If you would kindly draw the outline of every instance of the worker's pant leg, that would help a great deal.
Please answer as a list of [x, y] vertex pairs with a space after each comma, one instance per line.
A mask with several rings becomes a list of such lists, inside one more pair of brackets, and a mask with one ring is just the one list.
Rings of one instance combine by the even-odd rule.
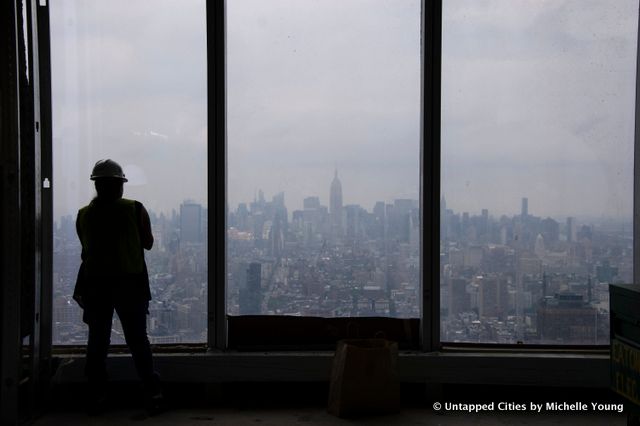
[[154, 371], [152, 354], [149, 341], [147, 335], [146, 324], [147, 304], [137, 301], [126, 300], [116, 303], [115, 309], [120, 319], [123, 329], [126, 341], [132, 355], [137, 372], [144, 384], [147, 392], [154, 394], [160, 392], [159, 375]]
[[89, 328], [86, 358], [85, 373], [93, 390], [99, 392], [103, 390], [107, 380], [106, 360], [110, 343], [113, 313], [114, 309], [113, 305], [107, 297], [102, 300], [93, 300], [86, 303], [84, 319]]

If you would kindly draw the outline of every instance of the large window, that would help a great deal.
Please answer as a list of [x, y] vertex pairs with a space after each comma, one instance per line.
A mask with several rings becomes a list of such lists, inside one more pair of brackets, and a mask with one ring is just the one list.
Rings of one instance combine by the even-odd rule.
[[227, 123], [228, 127], [227, 312], [232, 315], [253, 314], [336, 317], [361, 316], [420, 317], [420, 229], [419, 225], [421, 2], [416, 0], [320, 1], [316, 0], [227, 1]]
[[638, 1], [569, 1], [454, 0], [443, 3], [441, 260], [441, 340], [449, 342], [561, 344], [608, 344], [609, 319], [608, 288], [609, 283], [632, 282], [632, 246], [634, 118]]
[[[206, 32], [204, 0], [174, 1], [91, 1], [61, 0], [50, 3], [51, 25], [53, 121], [54, 259], [53, 344], [85, 344], [87, 330], [81, 319], [81, 310], [71, 298], [80, 261], [80, 247], [75, 228], [76, 211], [94, 197], [93, 183], [88, 179], [93, 165], [98, 159], [111, 158], [122, 164], [129, 182], [125, 184], [125, 197], [141, 201], [150, 213], [155, 242], [153, 249], [146, 255], [153, 299], [149, 305], [148, 329], [151, 343], [206, 342], [207, 296], [207, 203]], [[124, 343], [121, 327], [116, 319], [113, 326], [112, 343]]]
[[[416, 0], [233, 0], [209, 3], [207, 12], [205, 1], [93, 2], [62, 0], [51, 4], [54, 160], [54, 344], [84, 344], [87, 332], [71, 295], [81, 257], [74, 224], [76, 211], [93, 197], [90, 169], [98, 158], [112, 158], [126, 166], [125, 197], [141, 200], [150, 210], [156, 245], [147, 256], [153, 297], [148, 326], [152, 343], [206, 342], [208, 319], [242, 315], [425, 318], [440, 308], [440, 340], [445, 343], [608, 344], [608, 283], [632, 282], [634, 121], [638, 0], [603, 1], [453, 0], [442, 2], [442, 69], [428, 69], [440, 51], [427, 43], [439, 38], [421, 26], [440, 5]], [[434, 72], [441, 76], [441, 139], [428, 137], [433, 100], [421, 98], [435, 81], [420, 81]], [[439, 283], [430, 281], [433, 258], [421, 258], [433, 248], [422, 239], [438, 218], [420, 211], [430, 212], [440, 199]], [[226, 321], [209, 334], [209, 345], [226, 346]], [[208, 244], [216, 251], [211, 291], [212, 306], [208, 306]], [[422, 185], [441, 162], [441, 193]], [[441, 158], [428, 158], [432, 144], [440, 144]], [[208, 183], [217, 208], [207, 211]], [[113, 342], [122, 343], [121, 327], [115, 322]], [[439, 287], [440, 303], [428, 301]], [[206, 15], [218, 19], [209, 25], [208, 47]], [[208, 137], [207, 118], [215, 131]]]

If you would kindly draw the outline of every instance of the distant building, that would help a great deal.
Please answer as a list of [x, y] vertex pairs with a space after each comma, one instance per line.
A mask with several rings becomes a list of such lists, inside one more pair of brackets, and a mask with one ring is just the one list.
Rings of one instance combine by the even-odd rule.
[[278, 258], [281, 256], [284, 248], [284, 219], [279, 211], [275, 215], [272, 225], [269, 231], [269, 251], [271, 256]]
[[361, 234], [360, 230], [361, 228], [361, 218], [363, 215], [363, 210], [360, 206], [356, 205], [348, 205], [344, 207], [346, 219], [346, 234], [347, 238], [352, 239], [360, 238]]
[[556, 243], [559, 239], [560, 230], [560, 226], [558, 222], [548, 216], [547, 218], [541, 221], [541, 232], [544, 238], [545, 243], [552, 244]]
[[239, 294], [239, 311], [241, 315], [256, 315], [261, 313], [261, 302], [262, 298], [261, 283], [261, 264], [256, 262], [251, 262], [246, 270], [246, 281], [244, 286], [241, 286]]
[[460, 278], [448, 278], [448, 288], [449, 296], [448, 303], [448, 312], [449, 318], [454, 318], [459, 314], [470, 310], [470, 297], [466, 290], [468, 282], [466, 279]]
[[581, 226], [579, 232], [578, 230], [577, 237], [578, 241], [586, 241], [584, 240], [592, 241], [593, 237], [593, 233], [592, 228], [586, 225], [583, 225], [584, 226]]
[[343, 227], [342, 223], [343, 211], [342, 185], [338, 177], [338, 173], [336, 168], [333, 181], [332, 181], [330, 189], [330, 201], [329, 210], [331, 221], [332, 232], [334, 237], [341, 237], [343, 234]]
[[534, 251], [535, 255], [539, 258], [544, 258], [546, 254], [545, 243], [544, 237], [540, 234], [538, 234], [535, 241], [534, 247]]
[[409, 242], [410, 236], [410, 229], [411, 221], [410, 217], [413, 207], [413, 200], [409, 199], [395, 199], [393, 207], [393, 214], [390, 218], [392, 221], [393, 236], [400, 241], [405, 242]]
[[498, 276], [486, 276], [479, 280], [478, 305], [479, 314], [481, 318], [494, 317], [501, 318], [506, 310], [508, 298], [507, 285], [506, 281], [502, 278]]
[[568, 293], [544, 298], [540, 303], [537, 310], [537, 333], [541, 343], [584, 344], [594, 343], [597, 324], [597, 310], [583, 300], [583, 295]]
[[306, 209], [316, 209], [320, 208], [320, 202], [319, 197], [315, 196], [311, 196], [313, 197], [308, 197], [303, 200], [303, 208]]
[[202, 206], [199, 204], [185, 201], [180, 207], [180, 242], [193, 243], [203, 242], [202, 221]]
[[615, 278], [618, 274], [618, 268], [611, 266], [608, 260], [604, 260], [601, 265], [596, 266], [596, 277], [599, 282], [604, 283], [613, 283]]
[[576, 240], [576, 228], [575, 221], [573, 217], [567, 217], [566, 222], [566, 238], [568, 242], [575, 242]]

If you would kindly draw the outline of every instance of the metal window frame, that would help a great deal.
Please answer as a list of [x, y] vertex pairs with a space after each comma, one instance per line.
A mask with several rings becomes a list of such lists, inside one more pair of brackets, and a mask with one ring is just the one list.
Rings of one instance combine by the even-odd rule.
[[[40, 322], [40, 367], [43, 377], [47, 377], [51, 370], [52, 342], [53, 284], [53, 179], [52, 126], [51, 79], [49, 4], [46, 0], [38, 0], [33, 2], [37, 11], [38, 39], [40, 106], [40, 147], [41, 215], [41, 234], [40, 238], [41, 250], [41, 269]], [[44, 185], [48, 180], [48, 186]]]
[[18, 388], [21, 344], [19, 322], [20, 324], [20, 297], [21, 267], [21, 232], [20, 177], [21, 173], [20, 158], [21, 137], [20, 132], [20, 83], [19, 74], [22, 67], [19, 57], [18, 13], [22, 13], [16, 1], [5, 1], [0, 6], [0, 20], [8, 25], [0, 25], [0, 40], [5, 43], [0, 70], [0, 83], [3, 88], [0, 113], [2, 121], [0, 132], [3, 142], [0, 146], [0, 185], [2, 189], [0, 196], [2, 210], [0, 216], [0, 242], [1, 246], [0, 269], [2, 284], [0, 288], [0, 303], [2, 304], [0, 312], [0, 422], [9, 425], [18, 423]]
[[50, 134], [50, 106], [48, 54], [48, 15], [40, 9], [47, 4], [42, 0], [16, 0], [3, 3], [4, 22], [2, 38], [4, 53], [0, 73], [3, 77], [2, 148], [0, 152], [0, 173], [2, 177], [2, 210], [1, 214], [2, 252], [1, 268], [2, 280], [0, 322], [2, 326], [0, 337], [1, 343], [1, 416], [3, 424], [16, 424], [29, 418], [43, 408], [49, 374], [51, 320], [51, 295], [48, 289], [46, 252], [50, 238], [44, 223], [48, 220], [45, 193], [42, 184], [43, 165], [49, 160], [43, 149]]
[[226, 31], [225, 0], [209, 0], [206, 4], [207, 57], [208, 153], [208, 239], [207, 243], [208, 251], [208, 344], [209, 350], [225, 350], [227, 345], [226, 306], [226, 137], [226, 46], [225, 35]]
[[440, 241], [439, 216], [440, 206], [441, 126], [441, 94], [442, 20], [442, 0], [424, 0], [422, 4], [423, 15], [422, 26], [422, 76], [421, 99], [422, 112], [421, 129], [421, 171], [420, 204], [422, 233], [421, 238], [421, 278], [422, 300], [421, 318], [422, 332], [422, 349], [425, 353], [440, 350], [440, 288], [439, 263]]
[[36, 0], [27, 0], [26, 5], [27, 29], [27, 61], [29, 68], [29, 102], [30, 116], [25, 118], [30, 121], [22, 123], [27, 140], [22, 149], [24, 156], [21, 160], [23, 168], [22, 208], [23, 206], [22, 218], [31, 222], [31, 226], [23, 223], [23, 231], [27, 235], [23, 240], [23, 263], [27, 276], [22, 278], [29, 288], [28, 293], [29, 300], [20, 300], [22, 309], [26, 303], [31, 304], [30, 333], [28, 346], [30, 353], [30, 382], [28, 388], [28, 411], [32, 412], [37, 408], [41, 386], [41, 359], [42, 355], [41, 335], [42, 327], [41, 316], [43, 279], [42, 270], [42, 186], [41, 171], [42, 167], [41, 110], [41, 73], [39, 25], [39, 7]]
[[[439, 247], [440, 142], [441, 40], [442, 0], [422, 0], [421, 5], [421, 101], [420, 172], [421, 242], [420, 246], [421, 268], [421, 350], [427, 352], [436, 350], [440, 347], [439, 336], [439, 265], [431, 259], [438, 259]], [[209, 210], [209, 223], [214, 225], [209, 237], [209, 253], [215, 253], [213, 262], [209, 256], [210, 272], [213, 266], [215, 271], [209, 275], [209, 347], [221, 350], [227, 349], [226, 288], [226, 169], [226, 55], [225, 0], [207, 1], [208, 81], [209, 153], [209, 194], [213, 193], [213, 199], [209, 198], [209, 205], [215, 208]]]

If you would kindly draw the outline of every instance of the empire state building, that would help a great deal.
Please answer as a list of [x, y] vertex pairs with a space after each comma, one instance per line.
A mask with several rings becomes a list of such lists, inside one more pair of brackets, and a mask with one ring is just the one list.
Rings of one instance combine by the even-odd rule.
[[338, 173], [336, 168], [333, 181], [332, 181], [330, 189], [330, 216], [331, 220], [332, 234], [337, 237], [341, 237], [343, 234], [343, 228], [342, 221], [343, 211], [342, 188], [341, 182], [338, 177]]

